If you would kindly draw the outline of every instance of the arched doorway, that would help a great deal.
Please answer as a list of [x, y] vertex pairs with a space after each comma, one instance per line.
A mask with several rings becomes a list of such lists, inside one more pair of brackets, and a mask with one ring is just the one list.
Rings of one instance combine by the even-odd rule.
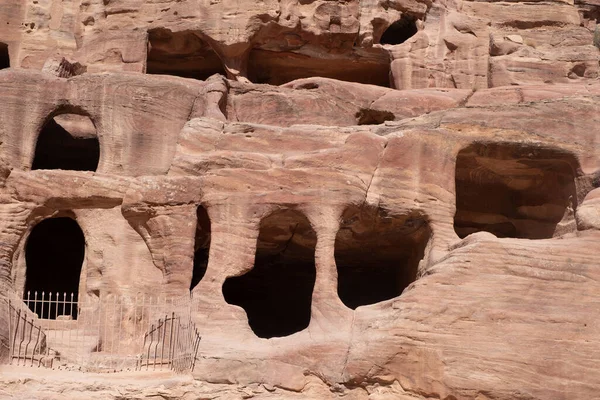
[[68, 315], [77, 318], [77, 308], [75, 304], [71, 304], [71, 297], [76, 303], [78, 296], [81, 271], [85, 255], [85, 240], [84, 235], [79, 225], [74, 219], [67, 217], [48, 218], [34, 226], [25, 244], [26, 273], [24, 299], [29, 298], [29, 305], [31, 310], [37, 313], [40, 318], [54, 319], [62, 315]]
[[96, 171], [99, 162], [100, 152], [100, 147], [95, 128], [89, 117], [73, 114], [63, 114], [52, 119], [45, 124], [38, 137], [32, 166], [32, 170], [41, 169], [53, 169], [87, 171]]

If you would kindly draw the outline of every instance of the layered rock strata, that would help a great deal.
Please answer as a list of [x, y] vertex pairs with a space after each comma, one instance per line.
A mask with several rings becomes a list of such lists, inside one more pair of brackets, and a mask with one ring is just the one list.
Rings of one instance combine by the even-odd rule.
[[[591, 399], [600, 391], [599, 347], [600, 261], [595, 244], [600, 238], [600, 178], [598, 48], [593, 44], [599, 5], [589, 1], [520, 2], [290, 1], [228, 4], [217, 1], [40, 1], [0, 6], [0, 279], [2, 297], [33, 288], [34, 265], [53, 247], [35, 238], [46, 222], [74, 221], [79, 230], [71, 235], [67, 226], [56, 228], [74, 244], [83, 237], [81, 276], [71, 287], [82, 298], [147, 295], [193, 297], [191, 315], [202, 336], [193, 378], [165, 378], [164, 387], [139, 389], [151, 375], [121, 375], [113, 381], [120, 394], [97, 383], [88, 386], [85, 374], [57, 375], [47, 371], [18, 383], [19, 369], [3, 366], [2, 384], [9, 395], [36, 398], [59, 391], [55, 380], [62, 381], [71, 397], [86, 391], [102, 398], [146, 396], [248, 398], [471, 399]], [[0, 358], [5, 358], [9, 332], [5, 314], [0, 312]], [[39, 275], [38, 280], [54, 280], [53, 274]]]

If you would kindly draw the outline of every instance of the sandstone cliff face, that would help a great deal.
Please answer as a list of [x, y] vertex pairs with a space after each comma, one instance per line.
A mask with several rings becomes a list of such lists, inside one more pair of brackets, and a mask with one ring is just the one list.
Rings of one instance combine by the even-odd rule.
[[[600, 237], [600, 148], [596, 131], [600, 121], [599, 49], [592, 44], [598, 8], [594, 2], [452, 2], [290, 1], [228, 4], [217, 1], [41, 1], [0, 6], [0, 36], [10, 68], [0, 70], [0, 294], [5, 295], [28, 288], [32, 274], [28, 242], [39, 223], [60, 217], [76, 221], [86, 241], [81, 277], [75, 289], [82, 296], [153, 294], [194, 297], [192, 317], [203, 336], [193, 377], [144, 382], [153, 376], [131, 375], [110, 378], [81, 374], [64, 375], [2, 367], [4, 392], [22, 398], [85, 397], [112, 398], [151, 396], [190, 398], [523, 399], [590, 399], [600, 391], [599, 347], [600, 257], [595, 250]], [[0, 350], [8, 338], [6, 316], [0, 313]]]
[[596, 3], [583, 1], [523, 2], [470, 1], [452, 2], [410, 1], [270, 1], [229, 4], [219, 1], [194, 0], [150, 2], [138, 0], [116, 1], [95, 0], [66, 2], [55, 0], [41, 0], [34, 3], [19, 2], [3, 6], [2, 13], [6, 22], [0, 29], [1, 42], [8, 45], [12, 66], [39, 69], [52, 57], [70, 57], [86, 65], [89, 72], [124, 71], [167, 73], [204, 78], [218, 72], [225, 73], [231, 78], [248, 78], [254, 82], [280, 84], [296, 79], [317, 76], [395, 87], [399, 89], [437, 87], [466, 89], [541, 83], [564, 83], [598, 78], [597, 50], [592, 42], [598, 12]]

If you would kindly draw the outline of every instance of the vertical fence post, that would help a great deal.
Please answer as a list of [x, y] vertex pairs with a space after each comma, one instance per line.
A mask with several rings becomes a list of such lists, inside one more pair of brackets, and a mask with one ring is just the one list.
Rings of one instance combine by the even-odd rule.
[[173, 364], [174, 350], [173, 346], [174, 342], [174, 338], [173, 336], [174, 328], [174, 324], [175, 314], [172, 310], [170, 322], [171, 323], [170, 330], [169, 352], [169, 365], [171, 369]]
[[97, 319], [97, 351], [100, 351], [101, 341], [101, 325], [102, 305], [102, 295], [100, 295], [98, 299], [97, 312], [95, 318], [93, 317], [91, 318]]
[[166, 326], [168, 319], [168, 315], [165, 315], [164, 322], [163, 333], [162, 337], [161, 350], [161, 355], [160, 359], [161, 363], [161, 368], [164, 362], [164, 351], [165, 347], [166, 331]]
[[16, 340], [19, 328], [20, 320], [20, 315], [21, 311], [19, 308], [16, 313], [16, 322], [15, 333], [14, 333], [12, 346], [13, 350], [13, 357], [11, 357], [10, 364], [12, 364], [14, 356], [16, 344]]
[[120, 356], [121, 350], [121, 343], [123, 340], [122, 334], [123, 308], [124, 299], [122, 295], [119, 304], [119, 320], [118, 335], [117, 350], [117, 354], [119, 354]]
[[[137, 336], [136, 334], [138, 321], [137, 320], [138, 297], [139, 294], [136, 292], [134, 299], [134, 309], [133, 328], [133, 338], [134, 348], [136, 348], [137, 340]], [[143, 352], [143, 348], [142, 346], [142, 350]]]
[[37, 335], [36, 342], [34, 348], [32, 352], [31, 362], [31, 366], [33, 366], [33, 364], [35, 356], [36, 349], [37, 349], [39, 344], [40, 334], [41, 329], [38, 327], [36, 327], [37, 331]]
[[111, 347], [110, 352], [114, 354], [115, 346], [115, 341], [116, 319], [116, 313], [117, 295], [113, 295], [113, 304], [111, 316], [111, 324], [110, 328], [111, 334], [110, 333], [111, 339]]
[[175, 342], [174, 349], [175, 347], [174, 357], [173, 368], [176, 372], [179, 364], [178, 358], [179, 356], [179, 348], [178, 350], [179, 342], [179, 336], [181, 328], [180, 318], [178, 316], [177, 318], [177, 322], [178, 320], [175, 337]]
[[75, 339], [74, 337], [75, 344], [76, 354], [75, 358], [80, 366], [83, 364], [83, 354], [85, 347], [82, 342], [84, 341], [83, 336], [84, 336], [82, 331], [85, 329], [84, 321], [82, 320], [84, 317], [80, 307], [80, 301], [79, 292], [77, 300], [74, 299], [74, 292], [71, 295], [71, 307], [70, 311], [71, 315], [71, 318], [75, 320], [74, 325], [75, 332], [74, 333]]
[[193, 372], [195, 367], [197, 353], [201, 339], [198, 331], [195, 327], [196, 341], [193, 353], [193, 359], [191, 368], [191, 372]]
[[[68, 330], [68, 340], [70, 345], [73, 349], [73, 357], [72, 355], [73, 360], [76, 360], [78, 355], [77, 346], [77, 342], [73, 338], [73, 330], [77, 328], [77, 324], [73, 317], [73, 300], [74, 294], [72, 291], [70, 295], [69, 308], [68, 320], [71, 327]], [[65, 315], [67, 315], [66, 312], [65, 310]]]
[[[102, 351], [104, 352], [108, 351], [108, 336], [109, 322], [108, 318], [109, 318], [110, 301], [110, 297], [106, 297], [106, 303], [104, 309], [104, 334], [102, 340], [103, 345], [102, 347]], [[112, 293], [111, 295], [108, 296], [112, 296]]]
[[42, 291], [41, 296], [41, 311], [40, 318], [43, 319], [44, 317], [44, 301], [45, 293], [46, 292]]
[[34, 292], [34, 308], [33, 312], [37, 315], [37, 305], [38, 301], [37, 294], [39, 292], [35, 291]]
[[23, 365], [25, 366], [27, 358], [29, 346], [32, 340], [33, 327], [33, 325], [34, 327], [33, 320], [30, 322], [31, 321], [27, 321], [30, 327], [29, 336], [27, 342], [25, 346], [23, 357]]
[[23, 318], [23, 324], [21, 331], [19, 347], [17, 362], [17, 365], [20, 365], [20, 359], [22, 352], [22, 346], [25, 339], [26, 323], [25, 311], [24, 313], [21, 313], [20, 318]]
[[58, 323], [57, 325], [58, 319], [58, 311], [60, 302], [59, 299], [59, 292], [56, 292], [55, 295], [56, 295], [55, 304], [55, 323], [54, 325], [57, 330], [58, 328]]
[[158, 351], [158, 346], [160, 341], [161, 333], [162, 321], [159, 319], [157, 327], [157, 339], [155, 344], [154, 345], [154, 355], [153, 370], [157, 369], [156, 368]]
[[152, 323], [150, 333], [150, 342], [148, 347], [147, 358], [146, 366], [146, 370], [148, 370], [149, 365], [150, 361], [150, 350], [152, 346], [154, 331], [154, 326]]
[[12, 332], [12, 320], [11, 305], [11, 301], [9, 297], [7, 305], [8, 304], [7, 314], [8, 318], [9, 334], [8, 338], [9, 356], [9, 362], [12, 363], [12, 360], [13, 350], [11, 346]]

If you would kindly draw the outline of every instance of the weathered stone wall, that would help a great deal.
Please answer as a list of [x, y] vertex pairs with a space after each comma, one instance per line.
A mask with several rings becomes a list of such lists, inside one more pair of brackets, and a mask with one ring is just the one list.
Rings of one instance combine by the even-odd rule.
[[[162, 52], [182, 55], [190, 49], [189, 36], [183, 41], [184, 35], [195, 37], [201, 48], [216, 53], [229, 77], [259, 79], [261, 72], [278, 75], [266, 79], [276, 82], [315, 75], [364, 82], [387, 82], [375, 76], [368, 78], [369, 70], [390, 71], [391, 77], [388, 83], [399, 89], [436, 87], [472, 89], [516, 84], [563, 83], [598, 78], [597, 50], [592, 43], [598, 11], [596, 3], [583, 1], [525, 2], [467, 1], [453, 2], [365, 1], [333, 2], [323, 1], [295, 2], [291, 1], [229, 4], [223, 2], [198, 0], [151, 2], [138, 0], [120, 1], [77, 1], [41, 0], [34, 3], [19, 2], [3, 6], [2, 13], [7, 22], [0, 29], [0, 40], [8, 44], [13, 66], [40, 69], [50, 58], [69, 57], [87, 66], [89, 72], [112, 71], [146, 72], [147, 57], [152, 47], [148, 42], [149, 33], [161, 30], [174, 34]], [[402, 44], [380, 44], [380, 39], [387, 28], [406, 14], [414, 19], [418, 33]], [[346, 68], [337, 68], [342, 62]]]
[[[8, 44], [11, 68], [0, 71], [0, 289], [2, 294], [24, 289], [27, 273], [26, 246], [28, 234], [43, 219], [67, 215], [77, 221], [87, 241], [80, 285], [81, 295], [118, 294], [195, 295], [193, 318], [202, 336], [194, 377], [223, 397], [239, 398], [239, 388], [265, 387], [252, 393], [259, 397], [473, 399], [590, 399], [600, 391], [599, 347], [600, 257], [595, 250], [600, 228], [598, 126], [600, 119], [599, 51], [592, 43], [598, 6], [583, 2], [504, 3], [500, 2], [266, 2], [258, 3], [41, 0], [0, 6], [0, 42]], [[96, 171], [32, 169], [41, 133], [52, 118], [75, 137], [98, 138], [100, 154]], [[163, 60], [160, 68], [175, 68], [180, 57], [198, 70], [203, 60], [220, 61], [224, 75], [203, 80], [146, 73], [152, 47]], [[418, 32], [402, 44], [378, 44], [384, 31], [404, 15], [412, 17]], [[281, 314], [287, 303], [310, 314], [306, 325], [285, 336], [262, 334], [271, 324], [296, 319], [295, 312]], [[238, 283], [249, 286], [249, 301], [230, 295], [231, 280], [263, 267], [267, 273]], [[205, 270], [194, 284], [200, 248], [207, 253]], [[392, 275], [372, 274], [389, 263]], [[0, 314], [0, 342], [8, 330]], [[281, 297], [253, 303], [268, 292]], [[248, 316], [266, 306], [259, 322]], [[300, 282], [315, 282], [307, 296]], [[280, 276], [292, 264], [293, 279]], [[200, 206], [210, 220], [199, 222]], [[296, 305], [296, 292], [308, 306]]]

